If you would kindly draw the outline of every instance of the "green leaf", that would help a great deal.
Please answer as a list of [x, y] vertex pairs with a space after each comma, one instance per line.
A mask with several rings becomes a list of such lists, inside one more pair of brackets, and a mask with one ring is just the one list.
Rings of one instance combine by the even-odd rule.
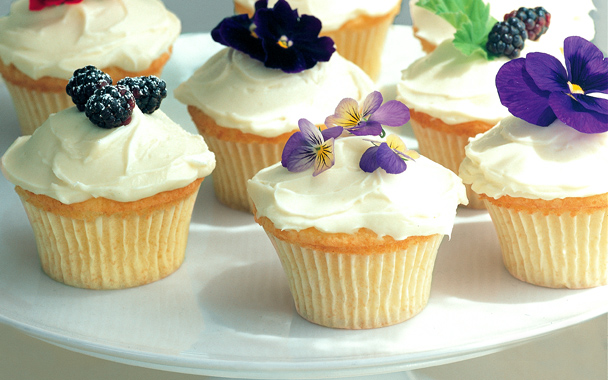
[[419, 0], [416, 5], [433, 12], [444, 19], [456, 28], [456, 32], [454, 35], [454, 46], [467, 56], [478, 52], [488, 59], [492, 59], [488, 55], [485, 46], [489, 32], [497, 20], [490, 15], [490, 6], [486, 4], [481, 0]]

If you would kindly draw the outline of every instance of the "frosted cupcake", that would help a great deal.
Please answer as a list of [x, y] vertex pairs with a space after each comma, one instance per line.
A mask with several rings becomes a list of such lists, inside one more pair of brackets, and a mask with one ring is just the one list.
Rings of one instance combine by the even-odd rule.
[[52, 1], [19, 0], [12, 3], [9, 15], [0, 19], [0, 70], [14, 103], [23, 134], [30, 134], [47, 119], [49, 115], [72, 105], [70, 98], [65, 93], [65, 86], [75, 70], [86, 65], [93, 65], [104, 70], [116, 80], [121, 78], [153, 75], [159, 76], [171, 53], [172, 46], [180, 33], [181, 25], [177, 17], [166, 9], [160, 0], [110, 0]]
[[[318, 20], [309, 16], [296, 17], [287, 3], [279, 2], [274, 8], [262, 9], [256, 25], [246, 14], [225, 19], [212, 33], [215, 40], [229, 46], [216, 54], [175, 90], [175, 97], [187, 106], [195, 124], [217, 157], [218, 166], [213, 175], [215, 194], [220, 202], [232, 208], [251, 212], [251, 204], [246, 189], [246, 181], [261, 169], [280, 161], [282, 148], [287, 140], [298, 128], [296, 115], [307, 114], [316, 125], [322, 126], [327, 115], [332, 113], [336, 102], [345, 97], [360, 99], [372, 90], [373, 82], [360, 68], [334, 53], [333, 42], [327, 37], [317, 38], [321, 26]], [[273, 36], [269, 31], [286, 19], [293, 28], [307, 29], [310, 34], [303, 39], [289, 40], [291, 35]], [[256, 36], [252, 36], [249, 30], [252, 24], [256, 29]], [[223, 38], [242, 33], [240, 38]]]
[[523, 281], [542, 286], [557, 288], [586, 288], [608, 284], [608, 231], [605, 224], [608, 219], [608, 181], [606, 176], [598, 175], [596, 169], [608, 165], [608, 99], [598, 97], [597, 93], [608, 94], [608, 64], [600, 50], [580, 37], [569, 37], [564, 44], [567, 71], [556, 58], [543, 53], [528, 54], [527, 58], [510, 61], [500, 70], [496, 81], [500, 98], [514, 116], [507, 117], [488, 132], [473, 139], [466, 148], [466, 157], [460, 169], [460, 176], [480, 195], [489, 211], [498, 234], [505, 266], [513, 276]]
[[[432, 159], [457, 173], [464, 156], [464, 147], [470, 138], [489, 129], [510, 113], [501, 103], [495, 89], [495, 78], [498, 71], [509, 60], [537, 51], [559, 54], [563, 39], [556, 45], [553, 37], [558, 16], [551, 16], [551, 26], [536, 40], [529, 39], [524, 23], [519, 20], [511, 20], [507, 22], [495, 23], [490, 14], [491, 8], [487, 8], [475, 18], [462, 13], [463, 18], [487, 27], [473, 28], [474, 32], [471, 36], [465, 33], [468, 23], [461, 24], [458, 38], [444, 41], [431, 53], [417, 60], [402, 72], [402, 77], [397, 86], [397, 98], [411, 108], [411, 124], [422, 154]], [[512, 41], [501, 53], [497, 53], [498, 44], [486, 42], [502, 36], [495, 31], [503, 27], [508, 27]], [[483, 208], [483, 202], [476, 198], [475, 193], [468, 189], [469, 207], [476, 208]], [[480, 0], [476, 4], [482, 4]]]
[[[18, 138], [2, 157], [2, 172], [16, 187], [33, 229], [42, 268], [54, 280], [77, 287], [95, 289], [119, 289], [146, 284], [167, 276], [178, 269], [184, 258], [192, 210], [201, 181], [212, 172], [215, 164], [214, 155], [209, 151], [201, 136], [189, 134], [159, 110], [146, 109], [144, 114], [137, 105], [131, 92], [123, 86], [108, 86], [98, 89], [88, 101], [85, 113], [72, 107], [52, 115], [31, 135]], [[144, 99], [139, 98], [137, 104], [145, 104]]]
[[[407, 151], [397, 135], [389, 135], [386, 140], [374, 135], [381, 132], [376, 129], [400, 111], [393, 102], [379, 109], [368, 122], [344, 123], [349, 109], [356, 115], [369, 115], [366, 110], [377, 108], [382, 98], [376, 95], [364, 103], [362, 112], [343, 103], [332, 121], [361, 136], [341, 137], [342, 127], [334, 127], [320, 131], [307, 119], [300, 120], [300, 129], [285, 146], [282, 162], [260, 171], [247, 185], [255, 206], [255, 219], [265, 230], [276, 250], [286, 274], [297, 311], [302, 317], [314, 323], [334, 328], [363, 329], [392, 325], [406, 320], [418, 314], [428, 302], [435, 258], [443, 236], [451, 233], [458, 203], [466, 203], [465, 190], [460, 179], [450, 171], [412, 151]], [[350, 106], [356, 102], [350, 98]]]
[[[372, 79], [377, 80], [381, 70], [381, 58], [389, 28], [401, 8], [401, 0], [380, 0], [376, 1], [356, 0], [289, 0], [289, 4], [303, 14], [310, 14], [320, 19], [323, 25], [321, 35], [331, 37], [335, 42], [338, 52], [344, 57], [360, 66]], [[236, 13], [244, 13], [253, 15], [257, 0], [234, 0]], [[271, 0], [267, 4], [272, 5], [278, 1]]]
[[[546, 7], [551, 13], [551, 27], [553, 31], [550, 36], [544, 39], [551, 39], [553, 45], [560, 45], [564, 38], [571, 35], [578, 35], [592, 41], [595, 34], [594, 22], [589, 13], [595, 9], [592, 0], [577, 1], [575, 6], [570, 0], [552, 0], [550, 1], [536, 1], [533, 5]], [[415, 37], [419, 39], [424, 50], [428, 53], [432, 51], [444, 41], [453, 39], [456, 28], [442, 17], [437, 14], [438, 10], [434, 9], [428, 0], [410, 0], [409, 5]], [[483, 3], [489, 5], [491, 14], [496, 20], [503, 20], [505, 15], [524, 6], [532, 5], [521, 0], [484, 0]]]

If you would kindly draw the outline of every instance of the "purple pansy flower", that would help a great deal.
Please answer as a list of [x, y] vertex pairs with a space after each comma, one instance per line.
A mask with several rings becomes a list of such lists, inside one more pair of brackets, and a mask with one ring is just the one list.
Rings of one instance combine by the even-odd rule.
[[327, 127], [338, 126], [342, 127], [354, 135], [362, 136], [365, 135], [380, 135], [382, 132], [382, 125], [397, 127], [409, 122], [410, 114], [408, 107], [399, 101], [393, 100], [389, 101], [382, 105], [383, 100], [382, 93], [375, 91], [368, 95], [360, 108], [357, 101], [351, 98], [344, 98], [338, 105], [334, 114], [326, 118], [325, 123]]
[[300, 172], [305, 170], [314, 166], [313, 177], [332, 167], [335, 161], [333, 149], [334, 147], [334, 141], [344, 130], [340, 127], [329, 128], [321, 131], [312, 123], [305, 119], [300, 119], [298, 123], [300, 131], [293, 134], [287, 141], [282, 154], [282, 165], [292, 172]]
[[544, 53], [529, 53], [526, 58], [521, 58], [507, 62], [499, 71], [496, 78], [496, 84], [501, 101], [513, 115], [538, 126], [548, 126], [557, 119], [569, 126], [583, 133], [599, 133], [608, 131], [608, 99], [588, 95], [594, 93], [608, 93], [608, 61], [597, 47], [580, 37], [572, 36], [564, 40], [565, 69], [558, 59]]
[[371, 173], [380, 167], [390, 174], [398, 174], [404, 172], [407, 168], [406, 161], [414, 160], [420, 157], [418, 153], [412, 150], [407, 150], [405, 145], [401, 139], [396, 135], [389, 135], [384, 142], [371, 141], [374, 146], [367, 149], [361, 157], [359, 167], [366, 172]]
[[252, 18], [247, 15], [238, 15], [226, 18], [212, 31], [211, 35], [215, 41], [245, 53], [251, 57], [264, 63], [266, 67], [279, 69], [288, 73], [297, 73], [315, 66], [317, 62], [328, 61], [335, 50], [334, 43], [330, 37], [318, 37], [321, 27], [321, 22], [317, 18], [307, 15], [299, 16], [297, 10], [293, 10], [285, 0], [279, 0], [272, 9], [267, 7], [267, 0], [261, 0], [255, 3], [255, 12]]

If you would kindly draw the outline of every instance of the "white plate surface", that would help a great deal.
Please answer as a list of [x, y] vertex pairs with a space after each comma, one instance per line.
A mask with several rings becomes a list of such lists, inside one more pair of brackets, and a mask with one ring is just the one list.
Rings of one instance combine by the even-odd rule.
[[[222, 206], [214, 199], [211, 181], [205, 181], [195, 207], [185, 263], [176, 273], [158, 282], [137, 288], [117, 291], [96, 291], [77, 289], [54, 282], [41, 272], [31, 229], [19, 200], [8, 181], [0, 179], [0, 320], [35, 337], [72, 350], [103, 358], [136, 365], [179, 372], [220, 376], [278, 378], [298, 377], [303, 378], [367, 375], [426, 367], [479, 356], [608, 312], [608, 286], [586, 290], [562, 290], [546, 289], [523, 283], [511, 277], [502, 265], [498, 243], [487, 212], [460, 209], [451, 240], [445, 239], [438, 254], [429, 304], [421, 314], [406, 322], [392, 327], [363, 331], [334, 330], [314, 325], [300, 318], [295, 311], [284, 274], [270, 242], [251, 216]], [[219, 47], [211, 42], [208, 35], [187, 35], [180, 38], [165, 75], [171, 89], [185, 78]], [[395, 89], [389, 85], [398, 79], [400, 70], [421, 53], [409, 27], [395, 27], [391, 32], [383, 77], [383, 91], [389, 98]], [[18, 134], [16, 118], [5, 88], [0, 84], [0, 152], [4, 152]], [[184, 107], [171, 98], [162, 104], [166, 112], [187, 129], [194, 130]], [[412, 135], [406, 127], [403, 132], [407, 137]]]

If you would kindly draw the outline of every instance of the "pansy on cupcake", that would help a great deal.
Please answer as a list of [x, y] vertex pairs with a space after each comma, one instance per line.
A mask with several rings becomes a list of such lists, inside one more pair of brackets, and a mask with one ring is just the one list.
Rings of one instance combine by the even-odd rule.
[[90, 65], [75, 71], [66, 89], [77, 105], [51, 115], [33, 134], [18, 138], [2, 156], [1, 167], [4, 176], [15, 185], [32, 226], [43, 271], [57, 281], [77, 287], [93, 289], [116, 289], [138, 286], [158, 280], [176, 271], [184, 260], [191, 214], [201, 181], [214, 170], [215, 160], [201, 136], [189, 134], [157, 108], [166, 92], [164, 82], [154, 77], [123, 78], [114, 87], [110, 76]]
[[391, 134], [384, 138], [383, 126], [399, 126], [409, 120], [409, 109], [400, 102], [390, 101], [383, 104], [381, 93], [373, 92], [360, 104], [353, 99], [344, 99], [326, 120], [326, 126], [320, 129], [306, 119], [300, 119], [300, 131], [295, 133], [286, 144], [281, 162], [259, 171], [248, 183], [248, 190], [254, 204], [254, 218], [264, 228], [275, 248], [286, 274], [297, 311], [306, 320], [328, 327], [352, 329], [374, 328], [399, 323], [419, 313], [428, 302], [434, 261], [443, 236], [451, 233], [458, 204], [467, 202], [462, 181], [452, 172], [406, 148], [398, 136]]
[[[389, 29], [395, 17], [401, 9], [401, 0], [334, 0], [330, 1], [322, 0], [288, 0], [291, 7], [302, 13], [314, 16], [322, 22], [322, 27], [320, 35], [330, 37], [335, 43], [339, 54], [360, 67], [374, 80], [378, 79], [381, 69], [381, 59]], [[252, 15], [260, 1], [255, 0], [234, 0], [235, 12]], [[276, 0], [271, 0], [267, 3], [271, 5], [279, 2]]]
[[[420, 0], [417, 4], [451, 25], [454, 32], [452, 38], [445, 40], [426, 56], [414, 62], [402, 72], [402, 77], [397, 86], [397, 99], [411, 107], [411, 123], [421, 153], [457, 173], [465, 154], [463, 150], [469, 139], [488, 130], [510, 113], [502, 104], [496, 91], [495, 82], [496, 75], [501, 67], [511, 60], [535, 51], [559, 53], [563, 38], [557, 44], [554, 37], [562, 31], [556, 30], [556, 25], [568, 18], [560, 5], [559, 12], [554, 12], [552, 1], [545, 7], [524, 7], [514, 1], [508, 1], [508, 9], [494, 1], [470, 0]], [[486, 207], [468, 187], [469, 207], [480, 209]], [[492, 9], [496, 7], [505, 10], [497, 20]]]
[[514, 116], [507, 117], [489, 131], [473, 139], [466, 148], [466, 156], [460, 168], [460, 175], [483, 200], [490, 213], [498, 235], [505, 266], [513, 276], [523, 281], [542, 286], [560, 288], [586, 288], [608, 284], [608, 231], [605, 227], [608, 216], [608, 180], [594, 169], [608, 164], [608, 62], [599, 49], [585, 39], [573, 36], [564, 40], [565, 68], [559, 59], [543, 53], [530, 53], [525, 57], [506, 63], [496, 76], [496, 86], [502, 102]]
[[300, 14], [284, 0], [278, 1], [270, 8], [266, 0], [256, 2], [254, 15], [243, 14], [228, 17], [221, 21], [211, 34], [214, 40], [227, 47], [212, 57], [175, 91], [176, 99], [186, 104], [196, 126], [217, 156], [218, 168], [213, 174], [215, 193], [218, 200], [231, 208], [251, 212], [252, 207], [246, 188], [246, 181], [260, 170], [281, 160], [281, 152], [289, 137], [298, 130], [298, 115], [308, 115], [313, 124], [320, 126], [339, 100], [346, 97], [361, 99], [373, 90], [373, 82], [360, 68], [338, 55], [330, 37], [320, 37], [321, 22], [313, 16]]

